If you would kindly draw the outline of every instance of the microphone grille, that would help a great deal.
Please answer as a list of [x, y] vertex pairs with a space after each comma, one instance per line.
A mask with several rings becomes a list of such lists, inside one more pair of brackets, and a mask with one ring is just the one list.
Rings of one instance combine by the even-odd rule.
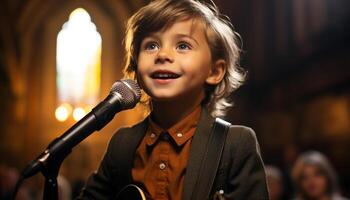
[[115, 92], [121, 95], [122, 99], [121, 97], [120, 103], [122, 107], [126, 109], [131, 108], [132, 108], [140, 101], [141, 93], [140, 87], [138, 85], [134, 80], [128, 79], [123, 79], [125, 80], [121, 80], [114, 83], [111, 89], [111, 92]]

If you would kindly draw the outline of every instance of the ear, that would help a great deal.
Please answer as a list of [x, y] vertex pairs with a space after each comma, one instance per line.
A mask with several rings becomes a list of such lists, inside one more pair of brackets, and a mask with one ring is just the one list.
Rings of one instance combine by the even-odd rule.
[[221, 59], [218, 59], [213, 65], [209, 73], [209, 75], [206, 80], [206, 83], [210, 85], [216, 85], [220, 83], [224, 77], [224, 76], [226, 72], [226, 64], [225, 60]]

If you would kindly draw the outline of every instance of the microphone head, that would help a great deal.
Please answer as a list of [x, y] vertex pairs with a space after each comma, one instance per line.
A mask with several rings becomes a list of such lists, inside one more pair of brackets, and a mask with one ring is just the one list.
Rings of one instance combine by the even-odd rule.
[[140, 87], [138, 85], [134, 80], [129, 79], [125, 79], [123, 80], [122, 80], [115, 82], [112, 86], [110, 93], [114, 93], [114, 92], [118, 93], [121, 97], [120, 102], [121, 106], [126, 109], [132, 108], [140, 101], [141, 93]]

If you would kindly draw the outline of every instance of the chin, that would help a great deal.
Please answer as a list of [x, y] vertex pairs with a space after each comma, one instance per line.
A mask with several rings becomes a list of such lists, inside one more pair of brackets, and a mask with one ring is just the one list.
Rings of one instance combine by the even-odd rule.
[[154, 94], [150, 95], [153, 101], [160, 102], [166, 102], [176, 100], [180, 97], [178, 96], [169, 94], [165, 95], [166, 94], [162, 94], [156, 95], [158, 94]]
[[163, 97], [152, 97], [152, 101], [157, 102], [169, 102], [173, 100], [175, 100], [175, 98], [167, 97], [161, 96]]

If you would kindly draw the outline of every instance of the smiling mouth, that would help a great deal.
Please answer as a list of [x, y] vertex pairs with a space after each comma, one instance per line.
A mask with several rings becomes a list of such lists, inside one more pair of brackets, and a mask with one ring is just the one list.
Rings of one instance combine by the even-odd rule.
[[164, 71], [157, 71], [151, 74], [151, 78], [156, 79], [175, 79], [180, 77], [181, 76], [177, 74], [172, 72]]

